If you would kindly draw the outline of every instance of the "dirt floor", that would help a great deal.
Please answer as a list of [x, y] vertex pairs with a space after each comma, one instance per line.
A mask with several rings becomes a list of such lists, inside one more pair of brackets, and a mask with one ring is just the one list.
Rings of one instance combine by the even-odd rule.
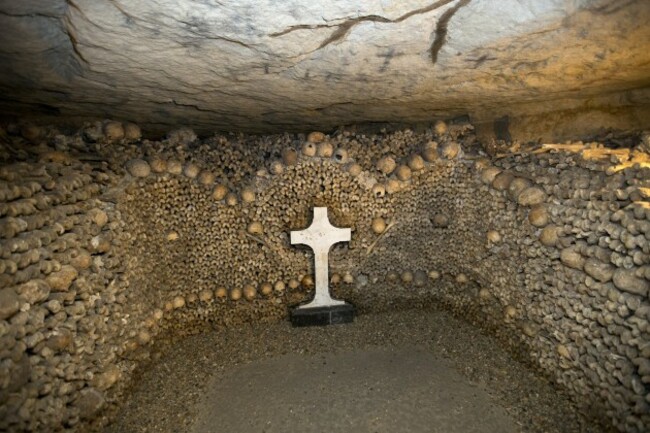
[[431, 352], [409, 348], [375, 349], [356, 350], [335, 355], [287, 355], [235, 368], [228, 377], [213, 382], [201, 402], [193, 431], [197, 433], [210, 433], [214, 431], [283, 432], [301, 431], [319, 433], [323, 431], [380, 432], [481, 432], [488, 431], [512, 433], [517, 431], [515, 421], [481, 389], [470, 384], [444, 360], [438, 358]]
[[192, 432], [196, 433], [318, 431], [355, 432], [597, 432], [609, 431], [582, 416], [563, 393], [510, 356], [491, 338], [480, 333], [476, 328], [445, 313], [436, 311], [403, 311], [359, 316], [353, 324], [316, 328], [292, 328], [289, 323], [259, 324], [237, 329], [216, 330], [183, 339], [141, 375], [129, 399], [103, 433], [142, 432]]

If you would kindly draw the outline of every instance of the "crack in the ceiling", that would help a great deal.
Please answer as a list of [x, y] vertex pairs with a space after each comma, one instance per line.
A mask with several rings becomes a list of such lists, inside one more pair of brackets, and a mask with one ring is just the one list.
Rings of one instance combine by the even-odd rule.
[[269, 37], [279, 37], [297, 30], [301, 30], [327, 28], [335, 28], [335, 30], [314, 50], [309, 53], [321, 49], [330, 44], [341, 40], [358, 24], [364, 22], [395, 23], [400, 23], [413, 16], [430, 12], [457, 0], [439, 0], [434, 3], [422, 8], [416, 9], [408, 12], [395, 19], [391, 19], [378, 15], [368, 15], [347, 19], [341, 23], [335, 24], [298, 25], [292, 26], [282, 31], [270, 34]]
[[457, 4], [444, 12], [438, 21], [436, 25], [434, 41], [431, 46], [430, 51], [432, 64], [435, 65], [437, 61], [439, 53], [446, 41], [448, 30], [448, 25], [451, 19], [459, 9], [469, 4], [471, 0], [460, 0]]

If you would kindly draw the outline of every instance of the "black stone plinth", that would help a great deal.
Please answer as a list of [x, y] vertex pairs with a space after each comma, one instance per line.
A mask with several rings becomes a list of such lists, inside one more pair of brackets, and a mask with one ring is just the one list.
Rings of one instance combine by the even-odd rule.
[[352, 304], [346, 304], [327, 307], [305, 308], [296, 308], [291, 311], [290, 316], [291, 322], [294, 327], [317, 326], [323, 326], [328, 325], [349, 323], [353, 322], [354, 314], [355, 310]]

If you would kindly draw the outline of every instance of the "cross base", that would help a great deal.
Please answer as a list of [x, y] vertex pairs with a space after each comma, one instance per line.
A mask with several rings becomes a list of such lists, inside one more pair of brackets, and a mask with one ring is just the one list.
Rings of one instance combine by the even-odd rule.
[[294, 308], [290, 313], [291, 324], [295, 327], [320, 326], [349, 323], [353, 322], [355, 310], [354, 306], [346, 302], [345, 304], [332, 306], [308, 308]]

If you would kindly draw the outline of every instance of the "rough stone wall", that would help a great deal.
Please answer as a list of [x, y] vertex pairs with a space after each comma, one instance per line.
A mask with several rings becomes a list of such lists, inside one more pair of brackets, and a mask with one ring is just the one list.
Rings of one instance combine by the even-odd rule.
[[[585, 408], [603, 412], [622, 431], [642, 431], [650, 422], [650, 302], [650, 247], [649, 162], [638, 141], [639, 149], [606, 149], [596, 143], [545, 146], [535, 149], [510, 149], [479, 146], [470, 124], [438, 124], [432, 130], [369, 134], [345, 130], [327, 137], [323, 134], [266, 136], [218, 135], [199, 141], [190, 129], [174, 131], [163, 141], [140, 140], [135, 125], [108, 122], [90, 125], [70, 138], [35, 128], [23, 128], [21, 137], [4, 134], [4, 160], [26, 160], [4, 166], [1, 173], [6, 184], [2, 252], [5, 265], [1, 300], [2, 336], [13, 349], [2, 353], [2, 401], [3, 421], [12, 430], [73, 427], [117, 403], [135, 365], [149, 358], [153, 343], [168, 336], [200, 331], [208, 325], [233, 326], [252, 321], [282, 320], [291, 306], [308, 299], [313, 289], [311, 251], [289, 245], [288, 231], [308, 226], [313, 206], [327, 206], [333, 224], [352, 228], [352, 242], [334, 247], [330, 257], [333, 294], [353, 302], [363, 314], [385, 309], [441, 305], [497, 334], [510, 348], [529, 357], [532, 364], [568, 389]], [[44, 211], [39, 203], [65, 186], [67, 177], [86, 179], [75, 184], [85, 195], [64, 192], [62, 201], [47, 204], [76, 211], [56, 214], [41, 224], [57, 236], [45, 246], [20, 242], [38, 231], [29, 212]], [[19, 186], [44, 169], [31, 195]]]

